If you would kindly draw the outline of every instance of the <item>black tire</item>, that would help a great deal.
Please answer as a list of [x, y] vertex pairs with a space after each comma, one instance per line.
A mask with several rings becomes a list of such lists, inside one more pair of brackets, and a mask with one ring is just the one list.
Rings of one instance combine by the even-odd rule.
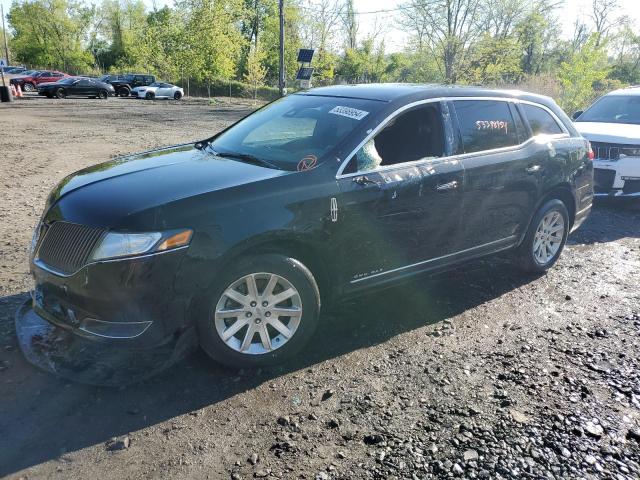
[[35, 85], [31, 83], [25, 83], [22, 88], [23, 91], [26, 92], [31, 92], [35, 90]]
[[147, 92], [145, 96], [145, 99], [148, 100], [153, 100], [155, 97], [154, 93], [150, 92]]
[[118, 90], [119, 96], [124, 97], [128, 97], [130, 94], [130, 90], [126, 87], [122, 87]]
[[56, 90], [55, 95], [58, 99], [64, 99], [66, 96], [66, 91], [62, 88], [60, 88]]
[[98, 98], [104, 100], [108, 98], [108, 92], [104, 90], [102, 90], [98, 92]]
[[174, 100], [178, 101], [181, 100], [182, 96], [183, 95], [179, 92], [175, 92], [174, 97], [173, 95]]
[[[317, 328], [320, 310], [320, 293], [316, 282], [311, 272], [301, 262], [283, 255], [273, 254], [265, 254], [242, 258], [221, 275], [203, 298], [201, 311], [196, 322], [200, 345], [209, 356], [220, 363], [236, 368], [259, 367], [280, 363], [296, 354], [310, 339]], [[302, 308], [302, 315], [296, 330], [286, 343], [266, 353], [254, 354], [242, 353], [227, 345], [218, 334], [214, 320], [216, 308], [226, 289], [239, 279], [249, 274], [262, 272], [275, 274], [287, 280], [299, 292]], [[237, 333], [247, 332], [244, 328]]]
[[[569, 215], [566, 205], [560, 199], [552, 199], [543, 204], [535, 214], [524, 239], [517, 252], [518, 264], [525, 271], [532, 273], [543, 273], [553, 266], [560, 256], [566, 243], [570, 228]], [[534, 242], [536, 242], [536, 234], [543, 219], [552, 212], [557, 212], [562, 218], [564, 225], [564, 229], [558, 250], [545, 262], [540, 262], [536, 257], [534, 253]]]

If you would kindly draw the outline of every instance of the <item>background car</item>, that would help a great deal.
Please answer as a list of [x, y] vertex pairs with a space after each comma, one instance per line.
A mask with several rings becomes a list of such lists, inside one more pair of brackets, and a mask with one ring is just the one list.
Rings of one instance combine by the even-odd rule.
[[109, 83], [115, 81], [124, 79], [122, 75], [114, 74], [106, 74], [97, 78], [99, 81]]
[[160, 82], [155, 82], [148, 86], [138, 87], [133, 90], [138, 98], [142, 98], [150, 100], [153, 99], [169, 99], [180, 100], [184, 95], [184, 90], [177, 86], [168, 83]]
[[615, 196], [640, 197], [640, 87], [632, 87], [614, 91], [600, 98], [584, 112], [577, 112], [573, 115], [577, 129], [591, 144], [595, 155], [594, 166], [594, 175], [595, 195], [600, 196]]
[[42, 83], [48, 83], [55, 82], [69, 76], [68, 74], [57, 71], [39, 71], [39, 72], [26, 76], [21, 76], [10, 80], [10, 83], [15, 86], [20, 86], [23, 91], [28, 92], [35, 91], [38, 85]]
[[26, 67], [11, 67], [7, 66], [9, 67], [4, 67], [4, 73], [7, 74], [20, 74], [26, 71]]
[[38, 86], [38, 93], [49, 98], [56, 97], [60, 99], [70, 96], [76, 96], [105, 99], [115, 94], [114, 87], [110, 84], [94, 79], [83, 77], [67, 77], [57, 82], [51, 83], [43, 83]]
[[114, 87], [118, 95], [125, 97], [129, 96], [134, 88], [149, 85], [155, 82], [156, 78], [152, 75], [138, 74], [126, 74], [115, 80], [111, 80], [109, 81]]

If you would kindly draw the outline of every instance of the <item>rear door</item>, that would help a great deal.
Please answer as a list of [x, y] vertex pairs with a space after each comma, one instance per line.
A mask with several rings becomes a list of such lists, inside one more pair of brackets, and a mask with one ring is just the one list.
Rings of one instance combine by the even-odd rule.
[[495, 99], [454, 100], [453, 105], [455, 109], [461, 142], [460, 146], [466, 177], [462, 219], [464, 226], [463, 249], [480, 253], [513, 245], [527, 226], [530, 215], [539, 196], [547, 147], [529, 140], [530, 134], [525, 127], [519, 114], [510, 101]]
[[337, 208], [340, 213], [337, 227], [338, 249], [348, 272], [345, 280], [354, 288], [390, 280], [435, 266], [440, 259], [454, 252], [458, 247], [464, 175], [462, 164], [451, 157], [450, 126], [439, 102], [430, 102], [405, 111], [393, 119], [375, 135], [364, 142], [337, 180], [341, 193], [337, 200]]

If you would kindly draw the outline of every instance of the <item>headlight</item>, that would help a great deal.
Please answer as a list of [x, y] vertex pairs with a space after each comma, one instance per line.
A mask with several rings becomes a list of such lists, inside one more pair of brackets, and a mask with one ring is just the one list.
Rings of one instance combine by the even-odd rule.
[[136, 233], [124, 233], [110, 232], [106, 234], [94, 250], [91, 256], [91, 261], [109, 259], [132, 256], [156, 252], [160, 252], [189, 245], [192, 235], [192, 230], [181, 230], [183, 231]]

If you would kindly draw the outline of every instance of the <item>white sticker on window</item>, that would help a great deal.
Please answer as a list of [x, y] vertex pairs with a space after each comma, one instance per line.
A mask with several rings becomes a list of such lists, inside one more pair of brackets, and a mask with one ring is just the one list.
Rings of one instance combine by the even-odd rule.
[[351, 118], [356, 120], [360, 120], [364, 118], [369, 112], [349, 107], [343, 106], [337, 106], [330, 110], [329, 113], [346, 117]]

